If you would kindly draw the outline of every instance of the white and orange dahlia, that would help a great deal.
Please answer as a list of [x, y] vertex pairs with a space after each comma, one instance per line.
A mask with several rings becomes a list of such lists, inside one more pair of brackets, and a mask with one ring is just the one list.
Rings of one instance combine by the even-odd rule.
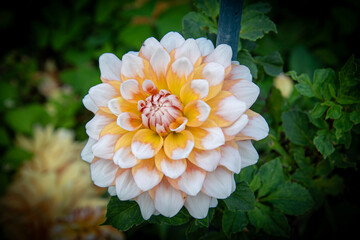
[[234, 173], [239, 173], [241, 169], [258, 161], [258, 154], [250, 140], [260, 140], [268, 135], [269, 128], [263, 117], [249, 109], [259, 95], [259, 87], [252, 82], [251, 73], [247, 67], [231, 61], [232, 55], [231, 47], [224, 44], [214, 47], [211, 41], [203, 38], [185, 40], [179, 33], [169, 32], [159, 41], [152, 37], [145, 40], [139, 52], [130, 52], [124, 55], [121, 60], [111, 53], [106, 53], [100, 56], [99, 62], [102, 83], [91, 88], [83, 100], [85, 107], [96, 115], [85, 125], [89, 139], [82, 153], [82, 158], [91, 164], [91, 176], [95, 185], [108, 188], [110, 195], [116, 195], [121, 200], [134, 200], [139, 204], [143, 218], [147, 219], [154, 214], [161, 214], [167, 217], [173, 217], [184, 206], [194, 218], [203, 218], [207, 216], [209, 208], [217, 206], [217, 199], [226, 199], [235, 189]]

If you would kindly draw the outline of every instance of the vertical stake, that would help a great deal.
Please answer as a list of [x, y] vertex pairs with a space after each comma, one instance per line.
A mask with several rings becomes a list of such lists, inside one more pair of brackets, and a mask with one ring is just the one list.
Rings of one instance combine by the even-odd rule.
[[237, 53], [238, 47], [239, 37], [241, 26], [241, 20], [243, 4], [244, 0], [221, 0], [219, 20], [217, 37], [216, 44], [217, 46], [221, 44], [227, 44], [231, 46], [233, 54], [232, 55], [232, 60], [237, 60]]

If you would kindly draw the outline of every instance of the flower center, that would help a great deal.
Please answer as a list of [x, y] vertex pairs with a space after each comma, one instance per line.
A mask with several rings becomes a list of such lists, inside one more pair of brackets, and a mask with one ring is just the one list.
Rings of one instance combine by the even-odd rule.
[[162, 89], [157, 94], [151, 95], [145, 99], [145, 101], [142, 100], [138, 101], [138, 109], [141, 113], [142, 121], [143, 125], [163, 135], [169, 133], [169, 125], [182, 115], [183, 106], [176, 95], [172, 95], [169, 91]]

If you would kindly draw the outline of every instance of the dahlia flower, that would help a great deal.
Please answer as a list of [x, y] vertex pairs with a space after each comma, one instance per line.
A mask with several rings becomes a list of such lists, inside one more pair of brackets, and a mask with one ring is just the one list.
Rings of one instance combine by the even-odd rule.
[[269, 128], [263, 117], [249, 109], [259, 95], [259, 87], [252, 82], [251, 73], [247, 67], [231, 61], [232, 55], [231, 47], [224, 44], [214, 47], [211, 41], [203, 38], [185, 40], [179, 33], [169, 32], [159, 41], [152, 37], [145, 40], [139, 52], [130, 52], [124, 55], [121, 60], [113, 54], [105, 53], [98, 58], [102, 83], [91, 88], [83, 100], [85, 107], [96, 115], [85, 125], [89, 139], [82, 153], [82, 158], [90, 163], [92, 181], [98, 186], [107, 187], [110, 195], [116, 195], [121, 200], [135, 200], [140, 207], [143, 218], [148, 219], [154, 214], [161, 214], [167, 217], [173, 217], [184, 206], [193, 217], [198, 219], [206, 217], [210, 207], [215, 207], [218, 199], [226, 199], [235, 189], [234, 173], [239, 173], [242, 168], [257, 162], [258, 154], [250, 140], [259, 140], [267, 136]]

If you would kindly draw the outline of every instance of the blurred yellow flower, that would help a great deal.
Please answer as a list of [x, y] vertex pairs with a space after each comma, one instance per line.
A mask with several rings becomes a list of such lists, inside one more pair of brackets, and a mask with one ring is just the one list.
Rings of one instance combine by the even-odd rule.
[[275, 77], [274, 82], [274, 86], [280, 91], [281, 95], [285, 98], [289, 98], [294, 88], [294, 84], [290, 77], [282, 73]]
[[101, 192], [92, 184], [87, 164], [80, 160], [80, 154], [83, 144], [75, 141], [71, 131], [64, 129], [55, 130], [49, 126], [45, 128], [36, 127], [32, 139], [21, 136], [17, 139], [18, 145], [33, 154], [33, 158], [22, 165], [17, 173], [13, 182], [8, 188], [6, 194], [0, 201], [1, 208], [0, 221], [6, 236], [10, 239], [84, 239], [89, 236], [98, 239], [122, 239], [122, 233], [107, 226], [99, 226], [105, 219], [104, 214], [107, 200], [100, 197]]

